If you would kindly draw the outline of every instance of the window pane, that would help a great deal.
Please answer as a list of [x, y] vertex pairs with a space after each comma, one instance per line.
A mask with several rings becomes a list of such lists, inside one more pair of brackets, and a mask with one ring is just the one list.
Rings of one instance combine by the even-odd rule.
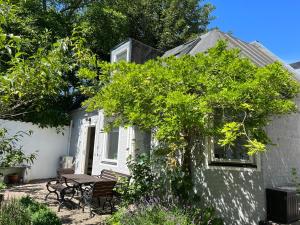
[[218, 139], [215, 139], [214, 150], [214, 156], [216, 159], [220, 159], [239, 160], [249, 160], [250, 158], [248, 154], [247, 155], [247, 150], [244, 146], [246, 143], [246, 138], [244, 137], [238, 137], [236, 141], [234, 146], [225, 146], [223, 147], [218, 144]]
[[110, 132], [108, 134], [108, 144], [106, 154], [106, 158], [109, 159], [117, 159], [118, 149], [119, 130], [117, 127]]
[[116, 62], [123, 60], [127, 61], [127, 50], [124, 51], [116, 55]]

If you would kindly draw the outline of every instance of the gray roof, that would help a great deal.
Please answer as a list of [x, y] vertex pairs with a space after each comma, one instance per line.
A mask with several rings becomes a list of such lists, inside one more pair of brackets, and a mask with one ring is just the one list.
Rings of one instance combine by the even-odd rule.
[[296, 62], [289, 65], [295, 69], [300, 69], [300, 61], [298, 62]]
[[226, 40], [228, 43], [228, 48], [237, 48], [241, 50], [241, 55], [250, 59], [254, 63], [259, 66], [265, 66], [274, 62], [277, 61], [281, 62], [289, 71], [296, 75], [297, 79], [300, 80], [299, 74], [289, 65], [285, 63], [278, 57], [271, 52], [265, 47], [260, 43], [256, 41], [249, 43], [243, 41], [231, 35], [215, 29], [204, 34], [189, 42], [167, 51], [165, 53], [162, 57], [167, 57], [173, 55], [178, 57], [182, 55], [187, 54], [194, 55], [198, 53], [207, 51], [210, 48], [214, 47], [219, 40]]
[[217, 30], [213, 30], [209, 32], [200, 36], [192, 41], [179, 46], [164, 53], [164, 58], [172, 55], [179, 56], [186, 54], [194, 55], [198, 53], [207, 51], [210, 48], [214, 47], [219, 40], [227, 40], [229, 48], [239, 48], [241, 51], [241, 55], [250, 58], [253, 62], [259, 66], [264, 66], [274, 62], [278, 60], [278, 58], [266, 52], [264, 48], [257, 42], [248, 43], [241, 40], [221, 31]]

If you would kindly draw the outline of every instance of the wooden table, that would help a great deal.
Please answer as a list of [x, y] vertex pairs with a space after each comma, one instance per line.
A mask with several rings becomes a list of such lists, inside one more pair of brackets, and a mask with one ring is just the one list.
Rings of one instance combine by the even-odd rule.
[[[81, 197], [79, 198], [82, 198], [84, 190], [83, 185], [88, 186], [93, 184], [97, 182], [106, 181], [108, 180], [94, 176], [92, 176], [84, 174], [61, 174], [61, 176], [65, 181], [65, 183], [67, 187], [73, 189], [75, 192], [77, 188], [77, 190], [80, 191]], [[64, 195], [64, 194], [61, 195], [62, 201], [63, 202], [65, 202]], [[79, 208], [80, 206], [80, 199], [78, 206]], [[71, 184], [70, 182], [71, 180]]]
[[87, 185], [102, 181], [105, 181], [106, 179], [101, 178], [94, 176], [92, 176], [84, 174], [62, 174], [61, 177], [62, 177], [66, 180], [65, 181], [67, 185], [68, 180], [74, 182], [80, 186], [85, 185]]

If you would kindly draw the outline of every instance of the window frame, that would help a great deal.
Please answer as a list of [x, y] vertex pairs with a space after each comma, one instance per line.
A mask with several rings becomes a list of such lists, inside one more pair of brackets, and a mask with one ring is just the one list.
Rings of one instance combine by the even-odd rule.
[[212, 137], [207, 137], [206, 140], [206, 146], [208, 150], [208, 166], [216, 166], [227, 167], [246, 168], [244, 167], [251, 168], [258, 168], [258, 163], [257, 165], [258, 160], [256, 156], [249, 156], [249, 160], [241, 159], [225, 159], [215, 158], [214, 154], [214, 146], [215, 148], [214, 138]]
[[131, 53], [131, 42], [130, 40], [128, 41], [122, 45], [115, 49], [111, 52], [111, 62], [113, 63], [117, 62], [117, 56], [124, 53], [125, 51], [127, 52], [127, 56], [125, 61], [128, 62], [130, 61]]
[[[105, 144], [101, 162], [117, 165], [118, 161], [119, 148], [120, 144], [120, 127], [115, 127], [117, 128], [113, 128], [110, 132], [105, 132], [105, 136], [104, 141]], [[118, 139], [117, 154], [117, 158], [115, 159], [110, 159], [106, 157], [109, 149], [109, 135], [111, 131], [112, 133], [113, 129], [118, 129]]]

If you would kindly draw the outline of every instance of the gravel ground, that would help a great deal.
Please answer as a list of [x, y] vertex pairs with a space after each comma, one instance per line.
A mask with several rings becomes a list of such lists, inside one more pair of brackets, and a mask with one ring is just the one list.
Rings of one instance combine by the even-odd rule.
[[47, 202], [44, 201], [44, 197], [48, 192], [46, 188], [46, 180], [41, 180], [37, 181], [33, 181], [28, 184], [14, 186], [9, 188], [5, 193], [5, 200], [12, 198], [17, 198], [23, 196], [29, 195], [34, 199], [40, 202], [45, 203], [59, 216], [64, 224], [75, 224], [94, 225], [98, 224], [100, 225], [104, 225], [104, 219], [109, 215], [100, 215], [96, 214], [94, 217], [90, 218], [88, 208], [85, 208], [85, 213], [80, 209], [72, 209], [64, 207], [61, 208], [60, 212], [57, 212], [58, 204], [56, 198], [54, 194], [49, 195]]

